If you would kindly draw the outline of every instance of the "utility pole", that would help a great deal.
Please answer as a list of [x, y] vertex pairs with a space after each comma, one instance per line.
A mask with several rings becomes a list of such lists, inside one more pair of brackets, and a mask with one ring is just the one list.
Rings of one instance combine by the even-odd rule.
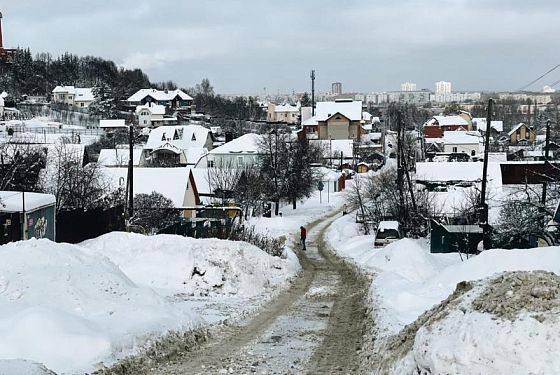
[[134, 126], [134, 118], [131, 112], [129, 119], [129, 152], [128, 175], [128, 191], [129, 195], [128, 204], [128, 215], [129, 221], [132, 217], [134, 212], [134, 205], [133, 198], [134, 200], [133, 183], [133, 160]]
[[402, 137], [402, 115], [400, 109], [397, 112], [397, 168], [397, 187], [399, 190], [399, 200], [400, 204], [399, 215], [399, 221], [402, 222], [404, 217], [404, 192], [403, 179], [404, 175], [403, 170], [403, 159], [402, 150], [403, 146]]
[[547, 182], [549, 169], [549, 155], [550, 133], [550, 129], [551, 121], [549, 118], [546, 122], [546, 132], [545, 149], [544, 172], [545, 175], [542, 190], [541, 204], [542, 206], [543, 217], [545, 216], [545, 212], [547, 193]]
[[485, 135], [484, 150], [484, 154], [483, 171], [481, 191], [481, 199], [479, 211], [479, 224], [483, 230], [483, 243], [484, 249], [489, 249], [489, 241], [488, 234], [489, 236], [488, 213], [488, 205], [486, 202], [487, 176], [490, 135], [490, 131], [492, 118], [492, 106], [493, 100], [491, 97], [488, 102], [487, 117], [487, 127]]
[[310, 79], [311, 77], [312, 85], [312, 99], [311, 97], [312, 103], [312, 116], [315, 116], [315, 70], [311, 70]]

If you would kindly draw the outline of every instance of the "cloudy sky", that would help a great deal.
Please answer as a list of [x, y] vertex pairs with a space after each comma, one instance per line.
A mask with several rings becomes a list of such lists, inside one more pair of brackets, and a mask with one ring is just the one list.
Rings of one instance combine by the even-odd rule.
[[[516, 90], [560, 62], [560, 5], [554, 0], [264, 0], [0, 0], [0, 10], [3, 14], [4, 46], [30, 47], [33, 53], [47, 51], [55, 55], [68, 51], [76, 54], [101, 56], [127, 67], [138, 67], [147, 72], [152, 81], [173, 80], [181, 86], [192, 86], [207, 76], [219, 93], [258, 94], [309, 90], [309, 71], [316, 69], [318, 90], [329, 90], [331, 82], [341, 81], [345, 91], [365, 92], [400, 89], [400, 83], [411, 80], [421, 88], [434, 89], [434, 81], [451, 81], [455, 90]], [[531, 88], [536, 89], [560, 79], [559, 69]]]

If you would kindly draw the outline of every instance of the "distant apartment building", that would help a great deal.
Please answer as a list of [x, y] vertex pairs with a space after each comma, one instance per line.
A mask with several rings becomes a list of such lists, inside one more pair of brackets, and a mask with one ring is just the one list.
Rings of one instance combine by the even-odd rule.
[[452, 90], [451, 89], [451, 82], [441, 81], [435, 83], [435, 94], [450, 94]]
[[481, 93], [477, 92], [469, 93], [460, 93], [433, 94], [430, 95], [430, 102], [441, 103], [448, 103], [455, 102], [459, 103], [472, 102], [481, 100]]
[[409, 82], [406, 82], [401, 84], [401, 91], [406, 92], [412, 91], [416, 91], [417, 84]]
[[333, 95], [338, 95], [342, 94], [342, 83], [340, 82], [335, 82], [333, 83], [332, 84], [332, 89], [331, 91]]
[[93, 92], [91, 88], [77, 88], [73, 86], [56, 86], [52, 92], [52, 102], [54, 103], [65, 104], [77, 108], [88, 108], [90, 104], [94, 101], [94, 97]]
[[552, 96], [548, 94], [539, 94], [517, 93], [499, 93], [499, 99], [504, 100], [508, 100], [525, 101], [530, 100], [532, 104], [538, 104], [546, 105], [552, 101]]

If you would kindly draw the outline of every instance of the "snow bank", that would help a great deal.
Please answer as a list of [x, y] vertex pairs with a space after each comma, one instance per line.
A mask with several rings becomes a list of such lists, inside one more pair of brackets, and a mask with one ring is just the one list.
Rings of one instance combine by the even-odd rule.
[[44, 366], [35, 362], [23, 360], [0, 360], [0, 375], [38, 375], [53, 375], [55, 374]]
[[135, 352], [153, 339], [175, 330], [186, 330], [210, 323], [195, 313], [193, 309], [200, 307], [200, 301], [190, 301], [188, 296], [212, 296], [209, 302], [229, 305], [224, 296], [236, 296], [235, 306], [240, 306], [231, 315], [239, 314], [256, 303], [251, 297], [261, 302], [274, 290], [288, 285], [288, 279], [296, 275], [300, 265], [291, 251], [286, 259], [275, 258], [247, 243], [216, 240], [199, 240], [172, 235], [146, 236], [137, 234], [114, 232], [78, 245], [59, 244], [46, 240], [29, 240], [0, 246], [0, 373], [15, 373], [10, 369], [29, 365], [30, 370], [22, 373], [32, 373], [32, 364], [9, 360], [22, 359], [36, 361], [59, 373], [79, 373], [93, 370], [102, 362], [106, 365]]
[[392, 373], [412, 373], [420, 369], [422, 373], [464, 374], [468, 373], [485, 374], [551, 374], [560, 372], [560, 359], [558, 355], [560, 348], [560, 301], [558, 297], [560, 290], [560, 279], [558, 275], [540, 271], [504, 273], [497, 277], [469, 284], [468, 288], [473, 288], [433, 315], [427, 314], [427, 320], [418, 329], [411, 348], [407, 355], [393, 366]]
[[35, 239], [0, 246], [0, 351], [2, 359], [24, 358], [43, 363], [58, 372], [73, 372], [91, 368], [94, 363], [110, 358], [113, 353], [131, 350], [136, 343], [134, 338], [148, 334], [191, 325], [194, 320], [188, 310], [178, 311], [163, 297], [158, 295], [148, 288], [137, 286], [112, 263], [105, 258], [87, 253], [77, 246]]
[[290, 252], [286, 260], [271, 256], [254, 246], [243, 242], [236, 242], [213, 239], [195, 239], [172, 235], [145, 236], [131, 233], [113, 232], [80, 244], [93, 254], [104, 255], [117, 265], [137, 284], [151, 287], [166, 295], [232, 295], [244, 297], [250, 297], [263, 293], [265, 289], [285, 284], [286, 280], [295, 276], [299, 270], [299, 264], [294, 254]]
[[[552, 312], [544, 322], [535, 318], [536, 313], [530, 309], [514, 321], [498, 319], [489, 312], [475, 311], [468, 304], [480, 293], [493, 277], [507, 271], [548, 271], [560, 276], [560, 247], [554, 247], [520, 250], [490, 250], [461, 262], [459, 254], [429, 254], [427, 242], [407, 239], [401, 240], [380, 249], [373, 249], [373, 236], [358, 236], [358, 227], [351, 216], [336, 220], [327, 233], [327, 241], [338, 254], [349, 259], [366, 272], [375, 276], [370, 289], [370, 302], [375, 313], [377, 337], [374, 348], [385, 353], [387, 348], [381, 349], [390, 337], [399, 337], [395, 340], [398, 344], [411, 338], [415, 341], [408, 354], [393, 369], [391, 373], [414, 373], [417, 368], [426, 370], [420, 373], [491, 373], [534, 374], [555, 373], [560, 372], [560, 361], [555, 357], [560, 349], [560, 309]], [[432, 325], [417, 319], [428, 310], [435, 308], [453, 292], [459, 282], [481, 280], [479, 286], [459, 305], [450, 306], [446, 316]], [[386, 363], [399, 358], [377, 360]], [[502, 298], [494, 298], [498, 303], [512, 294]], [[416, 325], [417, 332], [409, 331]], [[515, 294], [517, 290], [513, 288], [511, 293]]]

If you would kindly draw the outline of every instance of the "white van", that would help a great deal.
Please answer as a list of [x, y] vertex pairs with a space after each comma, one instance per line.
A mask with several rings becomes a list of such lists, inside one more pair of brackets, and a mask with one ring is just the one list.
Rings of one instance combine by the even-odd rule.
[[378, 226], [378, 228], [375, 236], [374, 245], [375, 248], [385, 246], [400, 239], [401, 235], [399, 229], [399, 225], [398, 221], [381, 221]]

